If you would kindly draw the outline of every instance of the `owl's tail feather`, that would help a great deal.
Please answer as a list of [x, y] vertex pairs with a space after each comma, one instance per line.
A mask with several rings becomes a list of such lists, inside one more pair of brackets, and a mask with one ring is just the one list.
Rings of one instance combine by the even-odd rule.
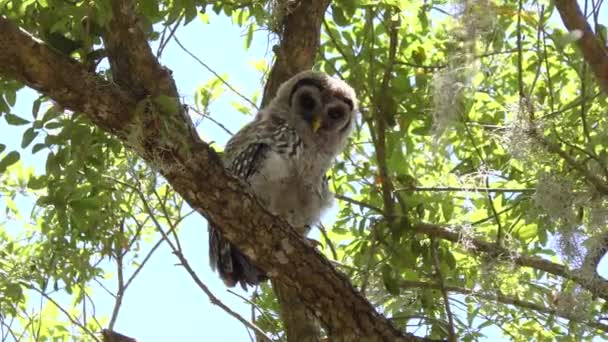
[[248, 258], [239, 251], [236, 247], [223, 237], [220, 231], [209, 225], [209, 256], [211, 268], [218, 271], [221, 278], [228, 287], [234, 287], [238, 282], [244, 290], [247, 290], [247, 286], [254, 286], [268, 279], [267, 275], [258, 268], [253, 265]]

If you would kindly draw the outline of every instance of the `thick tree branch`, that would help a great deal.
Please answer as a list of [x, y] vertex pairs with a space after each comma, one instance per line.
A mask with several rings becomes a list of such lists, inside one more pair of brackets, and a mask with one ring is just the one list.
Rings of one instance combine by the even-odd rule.
[[123, 129], [126, 123], [130, 122], [135, 108], [136, 102], [129, 94], [110, 82], [97, 77], [93, 74], [89, 73], [84, 65], [62, 55], [57, 51], [43, 44], [5, 18], [0, 17], [0, 75], [5, 78], [18, 80], [32, 88], [46, 94], [64, 107], [76, 111], [90, 113], [89, 117], [93, 122], [119, 137], [124, 138], [124, 133]]
[[177, 89], [169, 70], [161, 66], [152, 51], [143, 32], [140, 28], [139, 19], [135, 7], [136, 2], [129, 0], [111, 0], [112, 12], [113, 16], [105, 33], [103, 39], [110, 63], [114, 81], [123, 89], [127, 89], [132, 92], [136, 99], [140, 100], [146, 96], [156, 96], [162, 94], [178, 98]]
[[262, 108], [271, 100], [281, 84], [292, 76], [301, 71], [309, 69], [313, 66], [320, 42], [320, 30], [321, 24], [330, 1], [328, 0], [318, 0], [314, 1], [300, 1], [297, 7], [283, 19], [284, 23], [280, 46], [275, 46], [276, 60], [270, 72], [265, 87], [261, 106]]
[[588, 272], [571, 270], [565, 266], [538, 257], [521, 255], [514, 255], [506, 248], [500, 247], [495, 244], [477, 239], [462, 239], [459, 233], [451, 231], [443, 227], [436, 225], [421, 223], [413, 226], [412, 229], [417, 233], [425, 234], [429, 236], [446, 240], [456, 243], [461, 243], [465, 242], [473, 246], [475, 251], [487, 253], [496, 258], [503, 257], [510, 260], [517, 265], [533, 268], [542, 271], [573, 281], [597, 296], [608, 300], [608, 282], [595, 274], [588, 274]]
[[[37, 41], [5, 18], [0, 18], [0, 76], [17, 80], [46, 94], [65, 108], [84, 113], [98, 126], [114, 134], [160, 172], [191, 207], [215, 223], [226, 237], [274, 279], [297, 290], [298, 297], [331, 331], [347, 332], [343, 339], [358, 340], [391, 341], [424, 340], [411, 336], [404, 335], [393, 327], [387, 319], [376, 312], [373, 306], [355, 290], [344, 275], [333, 268], [328, 260], [312, 248], [285, 221], [270, 214], [247, 189], [245, 184], [225, 171], [217, 154], [199, 138], [189, 118], [183, 116], [181, 110], [147, 108], [144, 115], [136, 110], [138, 100], [114, 84], [104, 81], [87, 71], [84, 66]], [[170, 85], [159, 85], [148, 89], [172, 89]]]
[[108, 329], [104, 329], [101, 333], [103, 340], [103, 342], [136, 342], [136, 340], [132, 338]]
[[583, 54], [585, 61], [588, 63], [597, 79], [600, 86], [604, 93], [608, 95], [608, 53], [598, 38], [596, 37], [581, 10], [576, 0], [556, 0], [555, 5], [558, 10], [564, 24], [570, 32], [578, 31], [582, 34], [581, 38], [576, 41]]

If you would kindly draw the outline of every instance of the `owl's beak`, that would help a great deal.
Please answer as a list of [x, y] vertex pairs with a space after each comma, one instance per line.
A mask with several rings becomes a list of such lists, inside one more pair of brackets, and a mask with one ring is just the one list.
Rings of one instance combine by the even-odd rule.
[[314, 133], [315, 133], [318, 131], [322, 124], [322, 120], [320, 117], [316, 116], [312, 118], [311, 126]]

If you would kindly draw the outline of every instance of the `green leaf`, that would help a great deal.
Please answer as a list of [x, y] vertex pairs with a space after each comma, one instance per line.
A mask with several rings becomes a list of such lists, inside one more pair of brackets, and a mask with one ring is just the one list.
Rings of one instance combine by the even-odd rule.
[[83, 198], [71, 201], [69, 203], [74, 209], [79, 210], [94, 210], [99, 209], [101, 203], [99, 199], [100, 198], [95, 197], [93, 198]]
[[32, 110], [32, 114], [34, 119], [37, 119], [39, 112], [41, 104], [41, 99], [39, 98], [33, 102]]
[[250, 24], [248, 27], [246, 36], [245, 41], [245, 49], [249, 49], [251, 45], [253, 37], [254, 29], [254, 24]]
[[46, 123], [44, 126], [45, 129], [50, 129], [48, 130], [60, 128], [64, 126], [64, 125], [62, 122], [58, 121], [53, 121]]
[[6, 287], [4, 293], [15, 302], [19, 302], [22, 300], [23, 296], [22, 288], [18, 284], [10, 283], [6, 285]]
[[34, 154], [47, 147], [47, 144], [43, 143], [36, 143], [32, 148], [32, 153]]
[[27, 183], [28, 188], [32, 189], [33, 190], [37, 190], [41, 189], [45, 187], [47, 183], [47, 178], [43, 176], [38, 177], [32, 176], [28, 181], [28, 185]]
[[5, 116], [5, 118], [6, 122], [10, 125], [22, 125], [30, 123], [30, 121], [24, 119], [14, 114], [8, 113]]
[[24, 148], [25, 148], [30, 145], [30, 144], [35, 138], [38, 134], [38, 131], [35, 131], [33, 127], [29, 127], [24, 133], [22, 138], [21, 147]]
[[385, 287], [388, 292], [393, 295], [398, 295], [400, 291], [399, 284], [398, 286], [397, 280], [393, 275], [393, 273], [391, 265], [387, 263], [385, 263], [381, 268], [382, 279]]
[[346, 18], [346, 17], [341, 7], [332, 6], [332, 17], [334, 21], [337, 25], [342, 27], [347, 26], [352, 23]]
[[1, 153], [6, 149], [6, 145], [2, 144], [0, 144], [0, 153]]
[[411, 134], [423, 136], [430, 136], [430, 128], [428, 127], [417, 127], [411, 130]]
[[451, 220], [453, 212], [454, 212], [454, 205], [451, 199], [444, 201], [441, 205], [443, 215], [446, 222], [448, 222]]
[[196, 6], [193, 5], [195, 4], [186, 4], [188, 5], [184, 6], [185, 19], [185, 23], [183, 24], [187, 24], [190, 23], [193, 19], [197, 17], [197, 10]]
[[8, 113], [10, 112], [10, 108], [2, 96], [0, 96], [0, 113]]
[[4, 95], [6, 99], [6, 100], [11, 107], [15, 106], [16, 100], [16, 91], [12, 90], [8, 90]]
[[10, 151], [5, 157], [0, 160], [0, 172], [4, 172], [10, 166], [14, 164], [20, 160], [20, 156], [19, 152], [15, 151]]

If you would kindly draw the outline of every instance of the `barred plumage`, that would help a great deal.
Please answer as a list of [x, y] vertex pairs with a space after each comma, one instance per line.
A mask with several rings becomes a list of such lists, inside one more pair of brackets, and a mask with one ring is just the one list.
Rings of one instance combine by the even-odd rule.
[[[318, 72], [307, 71], [298, 74], [280, 86], [275, 98], [255, 118], [232, 137], [225, 148], [224, 164], [231, 172], [247, 181], [264, 206], [274, 214], [284, 218], [303, 235], [318, 221], [322, 211], [331, 205], [332, 198], [325, 175], [337, 154], [342, 150], [352, 129], [357, 104], [354, 91], [345, 83]], [[218, 272], [228, 287], [240, 283], [244, 289], [248, 285], [255, 285], [267, 278], [264, 272], [255, 267], [249, 259], [241, 253], [210, 223], [209, 227], [210, 259], [211, 267]]]

